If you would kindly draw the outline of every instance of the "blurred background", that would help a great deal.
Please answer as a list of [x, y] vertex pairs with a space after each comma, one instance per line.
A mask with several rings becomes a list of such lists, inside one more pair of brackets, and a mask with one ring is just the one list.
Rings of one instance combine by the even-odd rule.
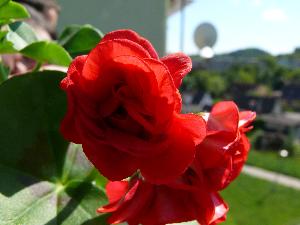
[[[242, 175], [222, 194], [231, 207], [226, 225], [300, 225], [300, 30], [298, 25], [300, 21], [300, 1], [290, 0], [283, 1], [275, 0], [168, 0], [71, 0], [57, 0], [59, 7], [54, 7], [54, 11], [47, 12], [45, 26], [56, 24], [56, 13], [59, 12], [57, 27], [57, 34], [68, 24], [91, 24], [99, 28], [103, 33], [122, 28], [132, 28], [150, 40], [161, 55], [181, 51], [189, 55], [193, 62], [193, 70], [184, 80], [181, 90], [185, 111], [199, 112], [209, 110], [214, 103], [221, 100], [234, 100], [241, 110], [255, 110], [258, 115], [254, 128], [250, 135], [252, 147], [247, 164]], [[23, 0], [24, 4], [32, 4], [32, 2], [51, 2], [46, 0]], [[50, 34], [55, 38], [55, 31]]]

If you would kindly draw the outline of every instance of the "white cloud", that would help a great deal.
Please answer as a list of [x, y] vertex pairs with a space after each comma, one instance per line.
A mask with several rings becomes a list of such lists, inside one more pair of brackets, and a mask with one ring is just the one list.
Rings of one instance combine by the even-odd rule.
[[269, 9], [266, 9], [262, 14], [262, 18], [267, 21], [278, 22], [280, 22], [288, 20], [288, 16], [287, 15], [282, 9], [278, 8], [273, 8]]
[[259, 6], [263, 5], [262, 4], [262, 0], [251, 0], [253, 5], [258, 7]]
[[288, 18], [288, 17], [284, 10], [283, 10], [279, 8], [272, 8], [265, 10], [262, 14], [262, 18], [267, 21], [278, 22], [282, 22], [287, 20]]
[[238, 6], [236, 5], [240, 5], [241, 1], [242, 0], [231, 0], [231, 2], [232, 4]]
[[249, 4], [249, 3], [253, 6], [254, 6], [258, 7], [262, 5], [263, 1], [264, 0], [230, 0], [231, 3], [236, 6], [240, 6], [245, 4]]

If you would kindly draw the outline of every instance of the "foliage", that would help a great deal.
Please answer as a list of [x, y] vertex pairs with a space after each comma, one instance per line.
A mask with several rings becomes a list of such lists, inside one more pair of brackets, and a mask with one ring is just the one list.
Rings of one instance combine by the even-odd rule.
[[0, 84], [6, 80], [8, 79], [9, 72], [9, 68], [4, 65], [0, 63]]
[[57, 43], [45, 41], [38, 41], [40, 42], [35, 42], [31, 44], [24, 48], [19, 52], [23, 54], [23, 55], [33, 59], [40, 63], [45, 63], [45, 62], [56, 65], [67, 66], [70, 64], [72, 59], [68, 53], [59, 45]]
[[[227, 95], [231, 92], [231, 88], [236, 85], [250, 85], [264, 87], [265, 90], [271, 90], [265, 95], [269, 95], [274, 90], [281, 90], [285, 84], [300, 84], [300, 69], [288, 68], [279, 63], [281, 56], [276, 57], [266, 54], [256, 54], [252, 55], [251, 50], [248, 54], [247, 50], [241, 57], [239, 52], [232, 54], [227, 54], [232, 57], [235, 57], [229, 67], [223, 67], [226, 69], [220, 70], [216, 68], [193, 70], [190, 74], [184, 81], [185, 90], [202, 90], [210, 92], [216, 97]], [[225, 60], [227, 56], [223, 55], [218, 55], [211, 61], [218, 60]], [[260, 96], [260, 88], [250, 93], [251, 95]], [[299, 53], [294, 53], [293, 56], [298, 57]], [[242, 58], [246, 56], [246, 60]], [[223, 85], [220, 84], [222, 80]], [[197, 61], [196, 57], [193, 58]]]
[[13, 20], [28, 18], [29, 17], [29, 13], [27, 11], [25, 7], [18, 3], [8, 0], [1, 0], [0, 3], [0, 25], [9, 23]]
[[[66, 94], [60, 90], [59, 84], [66, 74], [56, 71], [33, 72], [8, 79], [9, 69], [0, 61], [0, 103], [1, 107], [0, 116], [0, 146], [1, 151], [0, 168], [0, 225], [28, 224], [32, 225], [49, 224], [83, 224], [87, 225], [100, 224], [106, 224], [106, 215], [100, 215], [95, 212], [98, 206], [106, 203], [106, 197], [103, 190], [106, 180], [94, 168], [85, 157], [82, 151], [81, 146], [69, 143], [60, 136], [59, 126], [66, 109]], [[39, 65], [35, 70], [39, 70], [41, 64], [49, 63], [68, 67], [72, 59], [68, 52], [73, 53], [78, 51], [78, 46], [85, 42], [83, 51], [88, 51], [95, 46], [101, 37], [101, 32], [90, 26], [77, 26], [75, 36], [65, 38], [64, 47], [54, 41], [47, 41], [39, 40], [30, 25], [18, 20], [30, 17], [29, 13], [22, 5], [9, 0], [0, 0], [0, 53], [18, 53], [31, 58]]]
[[183, 88], [186, 90], [200, 90], [208, 92], [214, 95], [214, 97], [218, 97], [222, 96], [227, 88], [227, 83], [223, 76], [222, 75], [216, 72], [204, 71], [192, 71], [183, 81]]
[[[0, 172], [1, 176], [0, 187], [0, 215], [1, 219], [0, 224], [6, 225], [23, 224], [80, 224], [84, 222], [92, 224], [93, 219], [97, 216], [95, 210], [99, 204], [107, 202], [103, 190], [104, 181], [87, 160], [80, 149], [80, 146], [70, 144], [63, 139], [58, 131], [60, 121], [65, 112], [66, 98], [63, 92], [57, 87], [64, 74], [59, 72], [39, 72], [9, 79], [0, 86], [0, 102], [2, 109], [0, 113], [0, 143], [1, 147]], [[94, 182], [99, 179], [98, 185]], [[97, 220], [104, 219], [100, 216]], [[32, 159], [34, 156], [34, 164]]]
[[89, 25], [79, 26], [81, 25], [70, 25], [64, 29], [59, 38], [58, 41], [73, 57], [84, 54], [87, 54], [91, 48], [92, 49], [100, 41], [103, 35], [102, 32], [95, 28]]

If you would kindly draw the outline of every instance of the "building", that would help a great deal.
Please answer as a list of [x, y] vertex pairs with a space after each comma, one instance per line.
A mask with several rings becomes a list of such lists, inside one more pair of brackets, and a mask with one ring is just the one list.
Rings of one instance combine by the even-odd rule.
[[164, 56], [166, 43], [166, 18], [180, 9], [181, 1], [185, 3], [184, 6], [192, 1], [188, 0], [108, 0], [90, 0], [86, 1], [78, 0], [57, 0], [61, 7], [61, 13], [58, 25], [58, 31], [61, 31], [66, 25], [75, 24], [90, 24], [100, 29], [104, 33], [118, 29], [132, 29], [149, 39], [160, 54]]

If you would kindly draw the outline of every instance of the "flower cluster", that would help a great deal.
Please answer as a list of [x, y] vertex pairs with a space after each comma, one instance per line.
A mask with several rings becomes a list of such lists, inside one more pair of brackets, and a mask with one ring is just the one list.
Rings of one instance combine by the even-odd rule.
[[110, 180], [106, 188], [109, 204], [97, 210], [102, 213], [111, 212], [108, 222], [112, 224], [126, 221], [129, 225], [161, 225], [192, 220], [196, 220], [203, 225], [216, 224], [225, 219], [228, 208], [218, 193], [238, 176], [246, 159], [250, 147], [245, 134], [255, 117], [254, 112], [239, 112], [237, 106], [232, 102], [221, 102], [215, 105], [210, 114], [181, 114], [181, 98], [178, 89], [184, 76], [191, 70], [191, 61], [189, 57], [181, 53], [159, 58], [151, 43], [131, 30], [119, 30], [107, 34], [95, 48], [87, 55], [77, 57], [70, 66], [67, 76], [61, 83], [62, 89], [66, 91], [68, 99], [68, 108], [67, 113], [61, 125], [61, 131], [65, 138], [73, 142], [82, 144], [86, 156], [102, 174]]

